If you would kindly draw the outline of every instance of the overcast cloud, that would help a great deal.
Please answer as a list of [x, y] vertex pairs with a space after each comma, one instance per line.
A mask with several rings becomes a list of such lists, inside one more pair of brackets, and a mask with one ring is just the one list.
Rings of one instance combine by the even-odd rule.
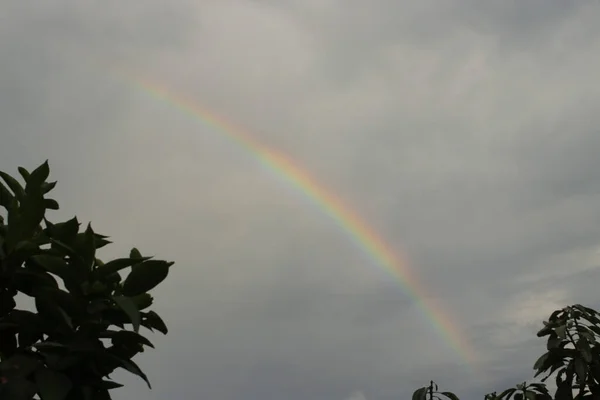
[[[18, 165], [33, 168], [48, 158], [61, 207], [54, 220], [75, 215], [115, 241], [105, 252], [107, 258], [124, 255], [132, 247], [177, 262], [171, 276], [156, 293], [157, 307], [172, 331], [165, 337], [152, 337], [157, 349], [142, 355], [139, 362], [153, 381], [153, 391], [124, 374], [114, 399], [191, 399], [382, 400], [403, 398], [430, 379], [470, 400], [532, 377], [532, 366], [545, 344], [533, 335], [549, 312], [574, 301], [600, 307], [596, 288], [600, 275], [600, 112], [600, 24], [600, 6], [597, 1], [377, 0], [185, 0], [130, 2], [0, 0], [0, 169], [14, 174]], [[355, 210], [398, 251], [459, 328], [479, 359], [473, 366], [453, 350], [406, 293], [400, 281], [377, 265], [321, 210], [260, 165], [251, 155], [194, 117], [149, 95], [116, 71], [123, 67], [190, 97], [252, 133], [263, 144], [286, 153]]]

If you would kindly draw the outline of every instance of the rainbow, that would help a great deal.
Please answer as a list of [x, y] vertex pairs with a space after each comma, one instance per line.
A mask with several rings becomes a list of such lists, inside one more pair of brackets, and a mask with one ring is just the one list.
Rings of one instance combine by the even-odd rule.
[[434, 301], [405, 260], [398, 256], [379, 234], [337, 197], [316, 181], [309, 173], [299, 166], [288, 156], [259, 142], [249, 133], [184, 95], [174, 92], [165, 86], [141, 77], [128, 71], [120, 69], [119, 72], [131, 83], [156, 98], [187, 113], [226, 137], [244, 149], [264, 166], [289, 183], [318, 205], [321, 210], [335, 221], [344, 231], [354, 241], [380, 266], [393, 275], [401, 284], [407, 295], [412, 298], [430, 323], [434, 326], [439, 335], [471, 368], [474, 364], [476, 359], [474, 350], [470, 347], [461, 331], [451, 317]]

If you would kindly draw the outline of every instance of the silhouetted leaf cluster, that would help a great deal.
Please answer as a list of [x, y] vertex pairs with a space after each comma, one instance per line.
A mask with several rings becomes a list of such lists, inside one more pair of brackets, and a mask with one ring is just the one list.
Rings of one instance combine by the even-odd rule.
[[[129, 256], [104, 263], [97, 256], [97, 250], [109, 244], [108, 237], [95, 233], [90, 224], [82, 232], [77, 217], [57, 224], [46, 220], [46, 210], [58, 210], [58, 201], [45, 197], [55, 186], [57, 182], [47, 182], [50, 168], [46, 162], [30, 173], [20, 166], [18, 170], [25, 183], [24, 187], [10, 175], [0, 171], [0, 206], [6, 210], [6, 221], [0, 214], [0, 399], [15, 400], [29, 400], [37, 396], [43, 400], [110, 400], [109, 390], [123, 386], [107, 378], [115, 369], [122, 368], [144, 379], [150, 388], [148, 378], [132, 359], [147, 347], [153, 347], [152, 343], [140, 333], [140, 326], [166, 334], [168, 330], [164, 322], [158, 314], [148, 309], [154, 301], [149, 292], [166, 278], [173, 263], [142, 256], [136, 248], [132, 249]], [[15, 298], [19, 292], [34, 299], [35, 311], [17, 309]], [[131, 270], [124, 280], [121, 274], [127, 269]]]

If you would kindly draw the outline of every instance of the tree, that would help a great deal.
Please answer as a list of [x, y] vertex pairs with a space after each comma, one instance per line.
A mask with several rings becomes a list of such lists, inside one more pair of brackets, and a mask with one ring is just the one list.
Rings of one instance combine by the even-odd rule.
[[[76, 217], [60, 223], [51, 223], [46, 217], [46, 211], [59, 209], [58, 202], [45, 196], [55, 187], [56, 182], [47, 182], [49, 167], [47, 161], [30, 173], [20, 166], [18, 171], [25, 182], [24, 187], [10, 175], [0, 172], [0, 205], [5, 211], [0, 217], [0, 399], [15, 400], [106, 400], [111, 398], [109, 390], [123, 386], [107, 378], [115, 369], [122, 368], [144, 379], [150, 388], [148, 378], [132, 358], [152, 343], [139, 333], [141, 327], [167, 334], [167, 327], [158, 314], [148, 309], [154, 301], [149, 292], [166, 278], [173, 263], [142, 256], [136, 248], [132, 249], [128, 257], [104, 262], [97, 258], [97, 250], [109, 244], [108, 237], [95, 233], [89, 223], [83, 232]], [[19, 293], [34, 299], [35, 310], [18, 309], [16, 297]], [[130, 269], [126, 279], [122, 279], [121, 272]]]
[[[600, 313], [591, 308], [576, 304], [553, 312], [547, 321], [543, 322], [544, 327], [537, 333], [538, 337], [547, 337], [547, 352], [538, 358], [533, 367], [536, 372], [535, 377], [542, 376], [539, 382], [528, 383], [524, 382], [504, 391], [499, 394], [495, 392], [485, 396], [485, 400], [536, 400], [575, 400], [600, 399]], [[450, 392], [439, 392], [436, 384], [432, 380], [429, 386], [417, 389], [413, 394], [413, 400], [422, 400], [443, 399], [442, 395], [451, 400], [458, 400], [457, 396]], [[554, 376], [557, 389], [552, 398], [544, 382]]]

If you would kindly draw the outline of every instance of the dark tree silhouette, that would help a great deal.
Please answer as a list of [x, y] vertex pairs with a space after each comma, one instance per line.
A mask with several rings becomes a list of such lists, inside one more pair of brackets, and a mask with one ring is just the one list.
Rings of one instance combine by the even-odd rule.
[[[167, 327], [158, 314], [148, 309], [154, 301], [149, 292], [166, 278], [173, 263], [142, 256], [136, 248], [132, 249], [128, 257], [104, 262], [97, 258], [97, 250], [110, 243], [105, 236], [95, 233], [89, 224], [82, 233], [76, 217], [62, 223], [52, 223], [46, 219], [46, 211], [60, 208], [56, 200], [45, 197], [55, 186], [57, 182], [47, 182], [49, 167], [46, 162], [30, 173], [20, 166], [18, 170], [25, 183], [24, 187], [10, 175], [0, 171], [0, 205], [6, 212], [0, 216], [0, 399], [13, 400], [106, 400], [111, 398], [109, 390], [123, 386], [107, 378], [115, 369], [122, 368], [141, 377], [150, 385], [147, 377], [132, 359], [147, 346], [153, 347], [150, 341], [139, 333], [141, 327], [167, 334]], [[16, 297], [19, 293], [34, 299], [35, 310], [31, 311], [17, 308]], [[124, 281], [120, 273], [127, 269], [131, 269]]]

